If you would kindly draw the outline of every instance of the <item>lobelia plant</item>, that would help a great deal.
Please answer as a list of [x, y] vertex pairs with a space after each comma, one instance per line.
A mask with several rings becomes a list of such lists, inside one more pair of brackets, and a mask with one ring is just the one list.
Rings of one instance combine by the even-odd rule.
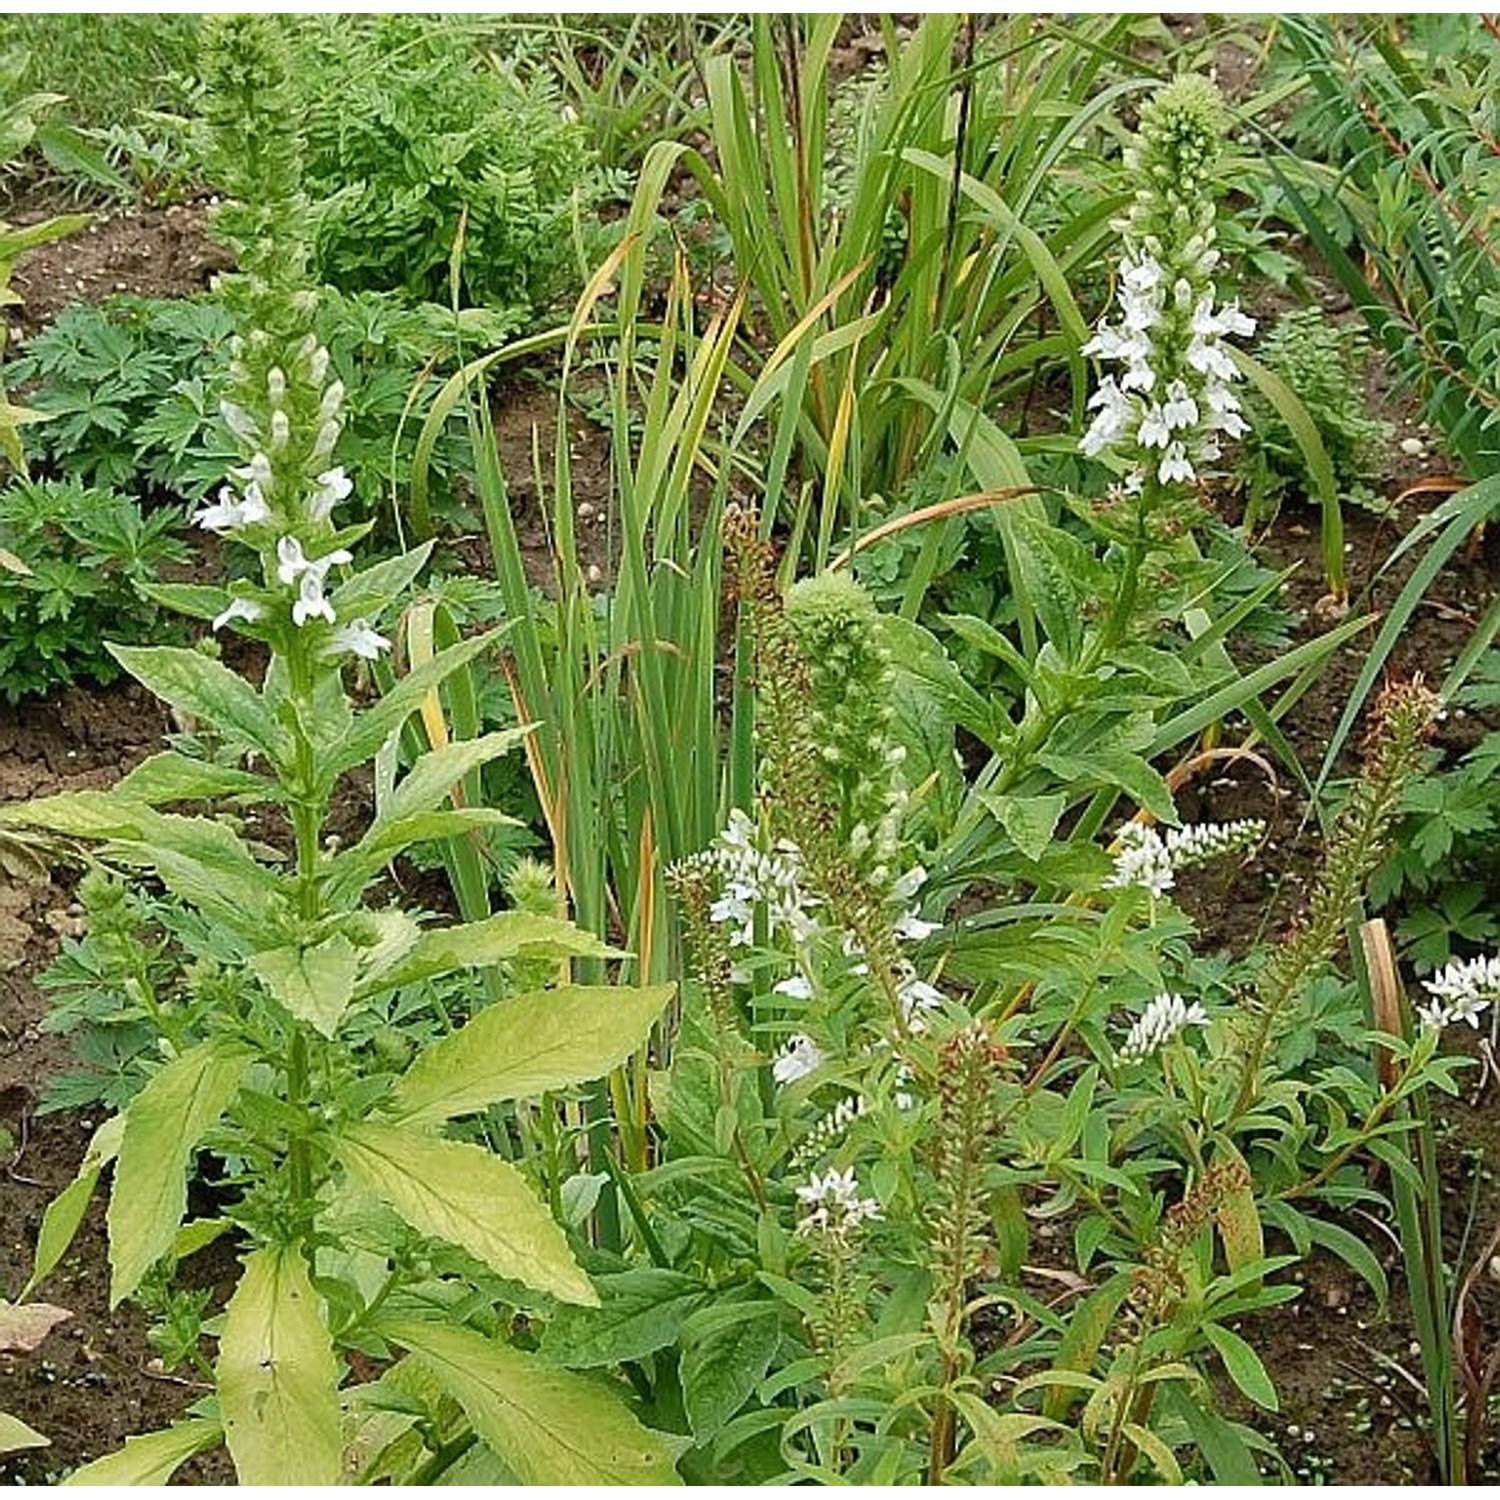
[[[593, 1306], [599, 1295], [546, 1199], [561, 1203], [567, 1151], [556, 1145], [540, 1168], [525, 1152], [538, 1133], [556, 1140], [556, 1092], [609, 1071], [642, 1045], [673, 989], [556, 985], [481, 1008], [473, 986], [472, 1018], [419, 1050], [369, 1045], [369, 1017], [393, 991], [504, 963], [514, 984], [573, 956], [610, 957], [608, 947], [558, 918], [516, 909], [470, 924], [430, 929], [378, 894], [382, 869], [410, 843], [504, 820], [493, 809], [444, 807], [455, 782], [518, 743], [519, 733], [495, 734], [423, 755], [382, 799], [371, 827], [347, 849], [327, 844], [323, 825], [337, 784], [384, 749], [437, 683], [492, 645], [496, 632], [458, 643], [399, 680], [378, 703], [358, 709], [343, 682], [345, 666], [387, 649], [377, 626], [424, 564], [427, 548], [349, 573], [361, 530], [335, 522], [350, 484], [327, 460], [339, 436], [343, 395], [311, 330], [318, 299], [305, 285], [305, 216], [278, 34], [264, 17], [215, 22], [207, 44], [208, 110], [219, 178], [234, 193], [217, 220], [241, 267], [226, 295], [239, 321], [227, 418], [247, 460], [196, 520], [257, 554], [260, 580], [225, 589], [160, 587], [159, 597], [258, 641], [270, 659], [259, 687], [198, 650], [116, 647], [121, 664], [217, 743], [213, 756], [170, 750], [152, 757], [112, 790], [50, 797], [4, 810], [0, 822], [96, 843], [99, 866], [154, 883], [214, 927], [230, 958], [165, 976], [143, 965], [126, 991], [154, 1032], [158, 1063], [128, 1105], [98, 1130], [76, 1179], [46, 1211], [25, 1300], [62, 1258], [105, 1167], [114, 1163], [108, 1218], [112, 1304], [132, 1295], [210, 1239], [233, 1233], [243, 1247], [241, 1275], [224, 1313], [212, 1366], [200, 1352], [192, 1304], [176, 1303], [177, 1343], [212, 1379], [214, 1392], [183, 1421], [84, 1467], [72, 1483], [162, 1483], [188, 1456], [225, 1442], [242, 1483], [332, 1484], [371, 1475], [429, 1481], [484, 1454], [487, 1482], [673, 1482], [674, 1443], [638, 1423], [619, 1389], [540, 1363], [510, 1337], [517, 1313], [542, 1319], [559, 1305]], [[167, 812], [173, 803], [225, 800], [280, 810], [291, 830], [291, 855], [247, 843], [223, 817]], [[214, 1161], [212, 1217], [185, 1222], [189, 1170], [204, 1152]], [[380, 1368], [378, 1379], [346, 1386], [355, 1354]]]

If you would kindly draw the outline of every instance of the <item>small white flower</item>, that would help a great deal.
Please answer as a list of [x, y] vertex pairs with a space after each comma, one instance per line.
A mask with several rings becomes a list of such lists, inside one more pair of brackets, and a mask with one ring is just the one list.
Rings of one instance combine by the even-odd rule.
[[212, 629], [216, 632], [232, 621], [238, 619], [253, 623], [264, 617], [265, 611], [263, 606], [251, 600], [236, 597], [212, 622]]
[[309, 500], [309, 515], [315, 523], [328, 518], [336, 504], [347, 498], [354, 487], [341, 466], [325, 471], [317, 476], [317, 488]]
[[797, 1223], [798, 1234], [806, 1235], [825, 1233], [841, 1238], [864, 1222], [881, 1219], [882, 1211], [877, 1200], [860, 1198], [854, 1168], [843, 1170], [831, 1169], [821, 1175], [814, 1173], [807, 1184], [796, 1189], [796, 1196], [811, 1210]]
[[919, 942], [936, 932], [941, 930], [942, 924], [920, 918], [914, 910], [901, 915], [894, 925], [895, 934], [904, 941]]
[[262, 452], [257, 451], [246, 466], [230, 470], [230, 477], [238, 480], [245, 485], [258, 485], [263, 492], [271, 491], [273, 484], [273, 471], [269, 458]]
[[1155, 447], [1166, 448], [1172, 440], [1172, 426], [1167, 419], [1164, 409], [1160, 405], [1153, 404], [1147, 410], [1141, 422], [1137, 435], [1137, 441], [1144, 447]]
[[1461, 1021], [1477, 1029], [1480, 1017], [1493, 1002], [1500, 1001], [1500, 955], [1481, 956], [1470, 960], [1451, 962], [1432, 979], [1423, 981], [1423, 986], [1433, 998], [1427, 1006], [1418, 1010], [1418, 1015], [1426, 1026], [1436, 1029]]
[[1207, 1026], [1210, 1018], [1198, 1002], [1186, 1003], [1182, 996], [1174, 993], [1160, 993], [1153, 999], [1132, 1026], [1118, 1053], [1121, 1062], [1140, 1061], [1150, 1056], [1188, 1026]]
[[905, 1021], [912, 1030], [920, 1032], [925, 1026], [925, 1014], [943, 1005], [946, 998], [941, 991], [931, 984], [916, 978], [910, 978], [898, 987], [898, 998]]
[[1201, 338], [1194, 338], [1189, 346], [1186, 357], [1190, 366], [1204, 375], [1226, 381], [1236, 379], [1238, 372], [1236, 366], [1217, 342], [1208, 342]]
[[277, 410], [272, 413], [270, 435], [270, 444], [273, 450], [279, 450], [285, 447], [290, 439], [290, 423], [285, 411]]
[[285, 400], [287, 385], [285, 374], [279, 367], [273, 367], [267, 374], [267, 387], [270, 400], [274, 407], [280, 408]]
[[323, 590], [324, 578], [323, 573], [309, 565], [300, 577], [298, 598], [294, 601], [292, 609], [293, 624], [300, 628], [316, 618], [322, 618], [330, 624], [336, 623], [336, 615], [330, 602], [325, 598]]
[[[348, 652], [363, 659], [374, 660], [391, 647], [391, 640], [379, 634], [362, 618], [357, 618], [347, 625], [340, 628], [329, 641], [329, 650], [333, 653]], [[332, 622], [331, 612], [327, 617]]]
[[300, 540], [291, 536], [284, 536], [277, 542], [277, 554], [279, 561], [277, 573], [278, 580], [282, 585], [289, 586], [310, 566], [304, 554]]
[[1116, 855], [1114, 872], [1104, 883], [1105, 888], [1142, 887], [1156, 897], [1164, 896], [1174, 885], [1173, 865], [1164, 842], [1154, 829], [1132, 822], [1124, 825], [1119, 834], [1120, 850]]
[[193, 520], [201, 528], [223, 534], [249, 525], [261, 523], [270, 518], [270, 512], [259, 486], [251, 482], [243, 496], [237, 498], [229, 486], [221, 487], [218, 502], [195, 513]]
[[789, 1039], [773, 1064], [772, 1073], [774, 1080], [782, 1086], [788, 1086], [812, 1075], [826, 1061], [823, 1052], [810, 1037], [799, 1033]]
[[1187, 455], [1184, 444], [1180, 441], [1173, 441], [1167, 448], [1159, 464], [1158, 477], [1161, 483], [1190, 482], [1195, 478], [1195, 470]]
[[319, 413], [320, 420], [325, 423], [337, 420], [345, 395], [345, 387], [341, 381], [335, 380], [326, 387], [320, 402]]
[[795, 1000], [806, 1001], [813, 997], [813, 988], [806, 976], [799, 973], [781, 981], [773, 987], [773, 993]]
[[1198, 424], [1200, 415], [1198, 405], [1182, 380], [1178, 379], [1171, 382], [1168, 388], [1166, 401], [1161, 409], [1164, 423], [1168, 429], [1191, 428]]

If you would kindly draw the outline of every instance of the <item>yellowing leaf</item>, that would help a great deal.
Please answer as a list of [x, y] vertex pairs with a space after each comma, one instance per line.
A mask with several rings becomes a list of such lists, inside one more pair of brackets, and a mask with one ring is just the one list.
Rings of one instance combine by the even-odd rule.
[[645, 988], [565, 986], [532, 994], [486, 1008], [459, 1031], [427, 1048], [398, 1083], [393, 1104], [398, 1117], [410, 1122], [439, 1120], [481, 1109], [499, 1100], [528, 1097], [605, 1075], [643, 1046], [651, 1026], [675, 992], [671, 984]]
[[346, 936], [337, 933], [313, 948], [286, 947], [262, 952], [250, 957], [249, 966], [274, 998], [296, 1018], [313, 1026], [322, 1035], [332, 1039], [353, 995], [360, 955]]
[[341, 1481], [342, 1443], [337, 1363], [304, 1259], [298, 1246], [277, 1246], [260, 1249], [246, 1257], [244, 1274], [226, 1309], [217, 1370], [218, 1396], [226, 1440], [242, 1485], [335, 1485]]
[[50, 1439], [39, 1433], [17, 1418], [0, 1410], [0, 1454], [30, 1448], [50, 1446]]
[[126, 1438], [123, 1449], [102, 1457], [77, 1470], [64, 1481], [65, 1486], [92, 1486], [109, 1487], [165, 1485], [180, 1465], [195, 1454], [218, 1444], [224, 1435], [218, 1422], [196, 1419], [143, 1435]]
[[417, 1231], [461, 1246], [498, 1273], [571, 1303], [598, 1306], [597, 1293], [575, 1260], [563, 1232], [534, 1191], [516, 1169], [477, 1146], [445, 1140], [419, 1132], [366, 1123], [343, 1134], [334, 1149], [351, 1174]]
[[233, 1099], [250, 1058], [247, 1053], [208, 1041], [186, 1052], [156, 1074], [128, 1106], [108, 1214], [111, 1268], [111, 1306], [133, 1292], [150, 1266], [170, 1249], [186, 1209], [186, 1165], [203, 1133], [218, 1120]]
[[642, 1426], [607, 1385], [588, 1377], [549, 1368], [528, 1355], [463, 1328], [402, 1321], [382, 1326], [381, 1332], [410, 1351], [462, 1407], [477, 1433], [509, 1466], [523, 1485], [576, 1485], [681, 1484], [674, 1467], [673, 1443], [667, 1436]]

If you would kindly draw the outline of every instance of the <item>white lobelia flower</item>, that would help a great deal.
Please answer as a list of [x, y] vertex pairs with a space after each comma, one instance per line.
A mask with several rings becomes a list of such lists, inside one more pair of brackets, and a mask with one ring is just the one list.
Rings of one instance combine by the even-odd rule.
[[200, 528], [222, 534], [237, 530], [249, 525], [263, 523], [270, 518], [270, 511], [259, 485], [252, 481], [247, 486], [243, 496], [237, 497], [228, 485], [221, 488], [217, 503], [206, 507], [195, 514], [193, 520]]
[[354, 486], [340, 466], [326, 471], [317, 476], [317, 488], [309, 499], [308, 508], [310, 518], [315, 522], [326, 520], [336, 505], [348, 497]]
[[775, 1081], [785, 1087], [812, 1075], [825, 1061], [825, 1055], [813, 1040], [804, 1034], [797, 1033], [790, 1037], [772, 1066], [772, 1074]]
[[812, 985], [805, 975], [799, 973], [781, 981], [773, 986], [773, 993], [795, 1000], [807, 1001], [811, 999], [814, 993]]
[[330, 624], [336, 623], [336, 615], [332, 605], [326, 598], [323, 591], [324, 574], [309, 566], [301, 575], [298, 587], [298, 596], [292, 607], [293, 624], [300, 628], [317, 618], [322, 618]]
[[241, 598], [234, 598], [226, 609], [212, 620], [212, 630], [216, 632], [232, 621], [237, 619], [252, 623], [264, 618], [265, 608], [254, 601]]
[[335, 632], [328, 644], [328, 654], [347, 652], [365, 660], [374, 660], [391, 647], [391, 640], [377, 633], [364, 618], [357, 618]]
[[1167, 448], [1159, 464], [1158, 477], [1163, 484], [1178, 482], [1191, 482], [1195, 477], [1195, 471], [1182, 442], [1174, 440]]
[[1118, 1053], [1121, 1063], [1144, 1060], [1189, 1026], [1208, 1026], [1209, 1018], [1200, 1003], [1187, 1003], [1180, 994], [1162, 993], [1155, 996], [1132, 1026]]
[[262, 452], [257, 451], [246, 466], [230, 470], [230, 477], [246, 485], [258, 485], [263, 492], [271, 491], [273, 483], [273, 471], [269, 458]]
[[1154, 828], [1133, 822], [1126, 823], [1119, 832], [1114, 872], [1104, 882], [1105, 888], [1141, 887], [1159, 898], [1174, 887], [1176, 871], [1252, 846], [1264, 835], [1265, 823], [1257, 819], [1245, 819], [1223, 824], [1208, 823], [1167, 830], [1165, 837]]

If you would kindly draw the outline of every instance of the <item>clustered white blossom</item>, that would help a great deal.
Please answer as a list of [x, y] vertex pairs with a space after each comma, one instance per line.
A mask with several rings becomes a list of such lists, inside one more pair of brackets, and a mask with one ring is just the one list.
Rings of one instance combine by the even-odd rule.
[[[342, 429], [343, 383], [328, 379], [329, 354], [310, 334], [297, 350], [294, 376], [318, 392], [317, 431], [309, 451], [299, 459], [287, 451], [293, 434], [287, 410], [288, 376], [279, 366], [269, 370], [264, 381], [268, 415], [264, 421], [234, 401], [221, 402], [220, 413], [233, 435], [253, 451], [248, 463], [231, 471], [215, 502], [202, 507], [192, 518], [200, 528], [269, 550], [274, 539], [274, 568], [268, 579], [284, 590], [292, 624], [300, 631], [318, 622], [337, 628], [318, 646], [321, 657], [351, 655], [374, 660], [392, 644], [362, 617], [341, 623], [326, 590], [330, 569], [353, 561], [349, 551], [336, 547], [317, 557], [306, 557], [303, 544], [310, 529], [328, 524], [335, 507], [352, 493], [352, 482], [341, 467], [317, 468], [328, 461]], [[212, 622], [216, 631], [235, 621], [258, 623], [267, 619], [276, 602], [263, 593], [256, 597], [236, 596]], [[244, 379], [240, 345], [233, 369]]]
[[1240, 374], [1221, 342], [1226, 335], [1250, 336], [1257, 325], [1232, 302], [1216, 310], [1216, 289], [1209, 277], [1219, 254], [1197, 236], [1182, 249], [1176, 266], [1165, 266], [1152, 254], [1139, 248], [1128, 250], [1121, 269], [1118, 322], [1103, 324], [1082, 351], [1123, 366], [1123, 374], [1105, 376], [1088, 405], [1097, 413], [1079, 446], [1087, 457], [1116, 450], [1132, 458], [1136, 484], [1143, 474], [1162, 484], [1194, 482], [1200, 464], [1216, 461], [1221, 453], [1219, 436], [1240, 437], [1247, 429], [1238, 399], [1229, 386]]
[[1188, 1003], [1177, 993], [1159, 993], [1132, 1025], [1117, 1054], [1121, 1062], [1134, 1062], [1146, 1059], [1188, 1026], [1207, 1026], [1210, 1019], [1199, 1002]]
[[1240, 375], [1223, 339], [1253, 334], [1256, 324], [1233, 301], [1220, 305], [1214, 276], [1221, 258], [1215, 240], [1211, 169], [1222, 143], [1223, 105], [1212, 83], [1186, 76], [1163, 88], [1143, 110], [1139, 136], [1124, 157], [1139, 183], [1129, 213], [1118, 225], [1124, 241], [1119, 274], [1116, 318], [1104, 321], [1082, 351], [1119, 368], [1103, 379], [1088, 405], [1096, 414], [1079, 447], [1086, 456], [1114, 453], [1127, 463], [1126, 490], [1195, 482], [1201, 465], [1219, 459], [1221, 436], [1240, 437], [1248, 429], [1232, 385]]
[[815, 913], [820, 901], [802, 886], [802, 855], [794, 841], [783, 839], [767, 850], [753, 821], [740, 809], [732, 810], [728, 824], [705, 853], [706, 863], [721, 876], [721, 894], [709, 909], [711, 921], [729, 926], [731, 946], [749, 946], [754, 943], [756, 910], [765, 908], [770, 937], [784, 929], [800, 947], [820, 929]]
[[1471, 960], [1450, 962], [1435, 978], [1423, 981], [1423, 986], [1432, 997], [1428, 1004], [1417, 1008], [1418, 1019], [1428, 1028], [1440, 1029], [1456, 1022], [1463, 1022], [1477, 1029], [1480, 1017], [1491, 1004], [1500, 1001], [1500, 955], [1482, 955]]
[[841, 1240], [865, 1222], [882, 1218], [882, 1211], [877, 1199], [860, 1197], [854, 1169], [830, 1169], [824, 1174], [814, 1173], [807, 1184], [796, 1189], [797, 1196], [808, 1209], [797, 1225], [797, 1232], [805, 1237], [822, 1234]]
[[1154, 828], [1131, 821], [1123, 826], [1118, 837], [1120, 847], [1115, 857], [1113, 873], [1104, 882], [1106, 888], [1141, 887], [1159, 898], [1174, 887], [1176, 871], [1246, 848], [1260, 840], [1266, 828], [1262, 819], [1244, 819], [1222, 824], [1204, 823], [1169, 830], [1163, 835]]

